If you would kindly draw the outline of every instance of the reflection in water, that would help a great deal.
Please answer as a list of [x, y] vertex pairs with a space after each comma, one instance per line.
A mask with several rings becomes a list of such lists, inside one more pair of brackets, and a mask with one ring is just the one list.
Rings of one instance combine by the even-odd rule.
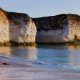
[[68, 61], [69, 60], [68, 66], [69, 65], [75, 68], [79, 68], [80, 70], [80, 46], [73, 46], [69, 47], [69, 52], [70, 52], [69, 57]]
[[4, 55], [11, 56], [11, 48], [9, 47], [0, 47], [0, 54]]
[[25, 48], [15, 47], [11, 48], [13, 47], [0, 47], [0, 54], [9, 56], [13, 56], [23, 58], [33, 59], [37, 59], [37, 51], [36, 47], [29, 47]]
[[0, 53], [6, 55], [11, 56], [15, 56], [19, 58], [21, 58], [35, 60], [43, 61], [45, 63], [55, 64], [66, 65], [74, 65], [75, 67], [78, 66], [80, 67], [80, 46], [41, 46], [37, 48], [35, 47], [25, 47], [27, 48], [15, 47], [12, 48], [8, 47], [0, 47]]
[[62, 64], [71, 65], [75, 65], [76, 67], [76, 65], [80, 66], [80, 57], [79, 59], [80, 55], [80, 46], [47, 46], [49, 47], [45, 46], [47, 47], [44, 46], [43, 47], [39, 47], [38, 51], [39, 55], [38, 53], [39, 57], [39, 59], [46, 62], [52, 63], [55, 64], [53, 63], [57, 64], [61, 64], [62, 66]]
[[68, 63], [68, 61], [69, 51], [67, 50], [60, 50], [52, 49], [48, 48], [50, 49], [42, 48], [44, 49], [39, 49], [38, 52], [39, 53], [38, 56], [39, 60], [53, 64], [59, 64]]
[[37, 51], [36, 47], [31, 47], [23, 48], [15, 47], [17, 48], [12, 48], [11, 51], [11, 55], [14, 56], [24, 58], [32, 59], [36, 60], [37, 58]]
[[[42, 61], [53, 64], [58, 64], [66, 66], [70, 66], [67, 68], [71, 69], [75, 69], [76, 67], [77, 71], [79, 69], [80, 71], [80, 46], [43, 46], [45, 47], [41, 46], [43, 47], [37, 47], [39, 48], [34, 47], [22, 48], [16, 47], [12, 48], [8, 47], [0, 47], [0, 54], [2, 54], [10, 56], [15, 56], [21, 58], [26, 58], [34, 60], [37, 59], [41, 61]], [[20, 71], [20, 69], [16, 68], [11, 68], [13, 69], [6, 70], [6, 73], [5, 70], [2, 70], [3, 73], [4, 71], [4, 75], [0, 74], [0, 79], [2, 80], [6, 80], [6, 78], [12, 78], [16, 77], [16, 78], [24, 76], [22, 74], [20, 75], [15, 75], [17, 74], [13, 75], [12, 73], [16, 73]], [[65, 68], [65, 67], [62, 66], [62, 68], [66, 69]], [[23, 71], [21, 68], [21, 72]], [[59, 68], [59, 65], [58, 66]]]

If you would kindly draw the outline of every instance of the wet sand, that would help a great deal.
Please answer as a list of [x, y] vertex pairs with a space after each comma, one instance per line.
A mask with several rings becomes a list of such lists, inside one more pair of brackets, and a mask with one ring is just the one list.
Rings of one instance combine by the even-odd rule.
[[0, 80], [80, 80], [80, 73], [75, 71], [62, 70], [58, 69], [50, 69], [44, 68], [30, 67], [29, 66], [27, 67], [23, 66], [25, 67], [21, 67], [20, 65], [0, 65]]

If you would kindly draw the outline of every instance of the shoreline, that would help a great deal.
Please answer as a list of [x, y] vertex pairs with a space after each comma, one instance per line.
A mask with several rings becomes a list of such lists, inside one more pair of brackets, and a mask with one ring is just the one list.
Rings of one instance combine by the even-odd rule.
[[31, 67], [27, 67], [13, 66], [13, 67], [8, 65], [7, 66], [1, 67], [0, 68], [0, 79], [3, 80], [7, 79], [8, 80], [19, 80], [17, 79], [22, 80], [80, 80], [80, 73], [78, 72], [69, 71], [65, 70], [55, 69], [47, 69], [43, 68]]

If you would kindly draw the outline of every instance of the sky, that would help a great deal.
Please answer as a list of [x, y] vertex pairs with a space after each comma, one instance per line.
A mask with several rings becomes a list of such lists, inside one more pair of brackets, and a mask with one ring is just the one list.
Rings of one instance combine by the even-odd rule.
[[14, 12], [25, 13], [31, 16], [32, 17], [37, 17], [50, 16], [54, 16], [55, 15], [67, 13], [80, 14], [80, 0], [0, 0], [0, 7], [7, 11]]

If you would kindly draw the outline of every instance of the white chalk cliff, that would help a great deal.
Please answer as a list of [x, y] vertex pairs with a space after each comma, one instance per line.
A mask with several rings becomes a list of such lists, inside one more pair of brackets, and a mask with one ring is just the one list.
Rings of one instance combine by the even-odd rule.
[[29, 15], [21, 13], [12, 12], [8, 12], [3, 10], [0, 7], [0, 43], [4, 43], [12, 41], [14, 42], [21, 43], [36, 43], [34, 42], [43, 43], [59, 43], [74, 42], [75, 38], [78, 40], [80, 40], [80, 16], [75, 14], [64, 14], [53, 16], [45, 17], [37, 18], [33, 18], [29, 17]]
[[41, 43], [41, 42], [44, 43], [63, 43], [70, 42], [74, 42], [75, 38], [78, 40], [80, 40], [80, 16], [75, 14], [60, 14], [62, 15], [50, 16], [48, 17], [34, 18], [33, 19], [36, 25], [37, 29], [36, 42]]
[[13, 41], [19, 43], [28, 43], [35, 42], [36, 30], [35, 24], [34, 23], [30, 17], [26, 14], [18, 13], [11, 12], [7, 12], [1, 9], [0, 10], [0, 43], [5, 43], [6, 42]]

